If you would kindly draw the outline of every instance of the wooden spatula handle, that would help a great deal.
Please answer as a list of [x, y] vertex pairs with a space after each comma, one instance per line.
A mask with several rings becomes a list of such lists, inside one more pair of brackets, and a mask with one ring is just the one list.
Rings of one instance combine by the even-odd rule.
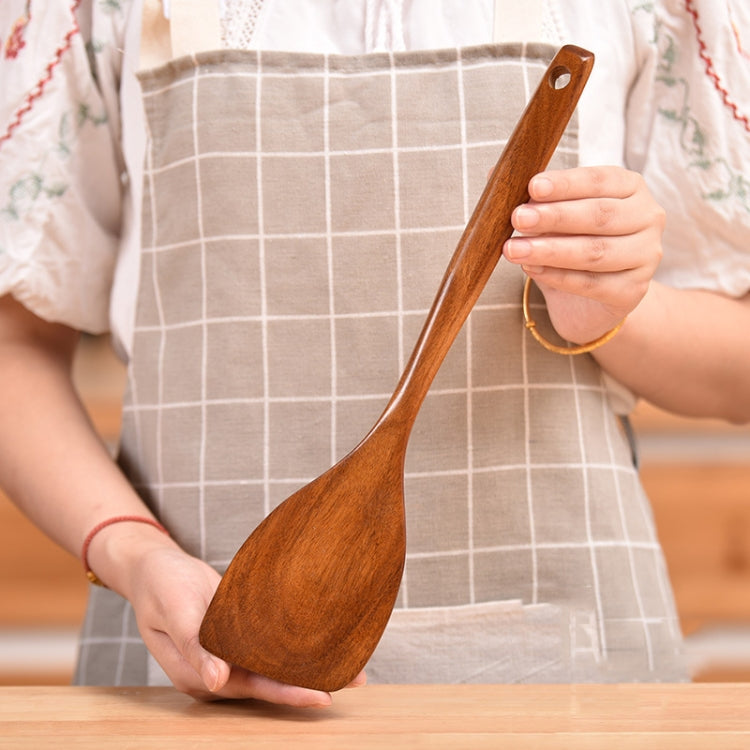
[[573, 45], [566, 45], [558, 51], [518, 123], [497, 163], [449, 264], [417, 343], [397, 388], [383, 415], [383, 419], [403, 410], [398, 421], [409, 421], [418, 410], [444, 358], [500, 258], [503, 244], [512, 235], [511, 216], [513, 209], [529, 199], [528, 184], [531, 178], [547, 166], [573, 113], [593, 66], [594, 54]]

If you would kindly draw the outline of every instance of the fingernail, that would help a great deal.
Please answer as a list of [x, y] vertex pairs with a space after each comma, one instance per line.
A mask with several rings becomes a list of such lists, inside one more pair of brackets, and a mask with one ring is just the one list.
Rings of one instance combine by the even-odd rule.
[[533, 208], [526, 206], [520, 206], [515, 211], [513, 215], [513, 223], [516, 229], [520, 230], [529, 229], [535, 226], [539, 220], [539, 213]]
[[355, 688], [360, 687], [366, 685], [367, 681], [366, 675], [363, 670], [349, 685], [345, 686], [348, 688]]
[[552, 193], [554, 186], [550, 178], [537, 176], [532, 179], [531, 185], [531, 189], [535, 197], [540, 198], [546, 197]]
[[530, 276], [536, 276], [541, 275], [544, 270], [544, 266], [523, 265], [522, 268], [525, 273]]
[[333, 701], [332, 696], [328, 693], [321, 693], [315, 700], [310, 703], [310, 707], [317, 708], [325, 708], [331, 706]]
[[526, 257], [530, 254], [530, 246], [528, 242], [520, 239], [510, 239], [505, 243], [504, 253], [509, 260], [519, 260]]
[[219, 686], [219, 671], [217, 666], [212, 660], [208, 660], [205, 665], [203, 671], [203, 680], [208, 689], [212, 692], [215, 692]]

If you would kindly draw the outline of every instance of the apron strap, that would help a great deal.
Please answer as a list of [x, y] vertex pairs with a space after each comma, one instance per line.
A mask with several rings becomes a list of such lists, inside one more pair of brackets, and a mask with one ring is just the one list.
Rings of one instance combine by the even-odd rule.
[[221, 45], [221, 37], [218, 0], [172, 0], [169, 4], [169, 19], [165, 18], [165, 6], [161, 0], [143, 0], [141, 34], [141, 44], [139, 65], [141, 69], [157, 66], [175, 58], [201, 51], [219, 49]]
[[517, 0], [494, 0], [493, 42], [497, 43], [538, 41], [542, 40], [542, 21], [543, 15], [542, 8], [543, 0], [525, 0], [521, 2]]

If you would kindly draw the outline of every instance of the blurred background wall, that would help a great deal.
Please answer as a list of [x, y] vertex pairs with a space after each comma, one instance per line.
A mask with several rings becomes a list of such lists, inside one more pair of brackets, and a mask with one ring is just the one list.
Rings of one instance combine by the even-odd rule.
[[[667, 560], [688, 645], [694, 679], [702, 681], [750, 680], [750, 427], [736, 427], [713, 421], [678, 419], [642, 404], [633, 419], [640, 441], [643, 481], [650, 496]], [[88, 587], [80, 562], [47, 540], [0, 493], [0, 684], [65, 684], [70, 681], [75, 657], [76, 637], [83, 614]], [[107, 339], [88, 337], [81, 342], [74, 372], [82, 397], [100, 434], [114, 449], [120, 424], [119, 400], [124, 384], [124, 369], [110, 352]]]

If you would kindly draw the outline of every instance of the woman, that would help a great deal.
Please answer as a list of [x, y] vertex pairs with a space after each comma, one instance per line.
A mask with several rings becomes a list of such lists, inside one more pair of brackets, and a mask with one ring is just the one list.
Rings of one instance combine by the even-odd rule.
[[[79, 682], [158, 682], [162, 671], [180, 689], [198, 697], [253, 697], [298, 705], [328, 705], [329, 695], [281, 684], [226, 664], [200, 648], [196, 633], [223, 567], [265, 512], [352, 447], [382, 407], [482, 182], [555, 45], [571, 41], [595, 51], [598, 64], [580, 106], [580, 130], [562, 143], [555, 169], [531, 180], [531, 202], [514, 213], [516, 237], [437, 379], [412, 435], [406, 481], [409, 549], [402, 591], [392, 621], [368, 668], [370, 679], [394, 681], [548, 681], [682, 679], [685, 675], [676, 616], [650, 514], [617, 420], [639, 395], [676, 412], [746, 421], [750, 407], [745, 349], [741, 345], [750, 275], [742, 240], [749, 222], [741, 191], [748, 165], [746, 120], [737, 105], [748, 82], [730, 62], [740, 54], [745, 18], [737, 3], [722, 8], [738, 34], [727, 49], [719, 19], [708, 29], [698, 3], [548, 3], [529, 5], [519, 28], [507, 3], [443, 3], [441, 14], [422, 3], [305, 4], [267, 1], [206, 6], [198, 36], [217, 30], [216, 46], [264, 49], [264, 53], [208, 52], [136, 75], [139, 44], [144, 67], [203, 47], [175, 3], [168, 26], [160, 7], [136, 4], [61, 3], [46, 13], [43, 30], [32, 3], [5, 3], [2, 12], [9, 28], [2, 67], [8, 123], [1, 141], [6, 202], [2, 224], [0, 342], [3, 352], [0, 480], [14, 501], [110, 589], [95, 587], [82, 636]], [[130, 370], [118, 469], [90, 428], [70, 383], [69, 368], [78, 330], [110, 330]], [[523, 328], [520, 300], [524, 279], [520, 266], [545, 296], [531, 298], [534, 316], [552, 321], [546, 335], [581, 345], [621, 326], [613, 338], [584, 357], [565, 357], [540, 347]], [[524, 38], [552, 42], [545, 45], [489, 47], [495, 13], [496, 41]], [[23, 53], [42, 44], [50, 51], [48, 67]], [[705, 75], [707, 33], [712, 64], [733, 79]]]

